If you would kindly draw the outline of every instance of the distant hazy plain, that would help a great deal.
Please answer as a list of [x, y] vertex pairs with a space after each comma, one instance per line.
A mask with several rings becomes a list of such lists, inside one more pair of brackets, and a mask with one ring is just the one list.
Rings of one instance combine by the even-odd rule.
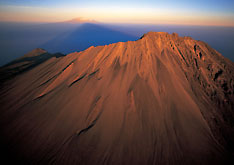
[[52, 53], [59, 52], [66, 54], [76, 51], [81, 51], [91, 46], [105, 45], [121, 41], [131, 41], [139, 39], [144, 33], [151, 31], [162, 32], [177, 33], [181, 36], [190, 36], [197, 40], [201, 40], [207, 42], [212, 47], [231, 60], [234, 61], [234, 27], [221, 27], [199, 26], [188, 26], [166, 25], [161, 25], [119, 24], [92, 24], [88, 23], [84, 24], [60, 23], [49, 23], [45, 24], [33, 23], [12, 23], [0, 22], [0, 66], [1, 66], [15, 59], [36, 48], [43, 48]]

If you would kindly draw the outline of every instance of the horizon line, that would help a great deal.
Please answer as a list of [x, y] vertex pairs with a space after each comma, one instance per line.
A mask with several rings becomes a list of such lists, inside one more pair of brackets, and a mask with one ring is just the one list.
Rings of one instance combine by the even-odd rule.
[[93, 19], [92, 20], [96, 22], [79, 22], [68, 22], [70, 21], [77, 18], [73, 18], [73, 19], [61, 21], [29, 21], [11, 20], [0, 20], [0, 23], [27, 23], [38, 24], [59, 23], [79, 24], [84, 24], [88, 23], [93, 24], [116, 24], [121, 25], [119, 24], [126, 25], [153, 25], [157, 26], [157, 25], [178, 26], [189, 26], [206, 27], [225, 27], [234, 28], [234, 25], [230, 25], [212, 24], [202, 24], [178, 23], [150, 23], [132, 22], [130, 21], [129, 23], [124, 21], [122, 22], [118, 21], [114, 22], [110, 22], [106, 21], [107, 22], [101, 21], [97, 21]]

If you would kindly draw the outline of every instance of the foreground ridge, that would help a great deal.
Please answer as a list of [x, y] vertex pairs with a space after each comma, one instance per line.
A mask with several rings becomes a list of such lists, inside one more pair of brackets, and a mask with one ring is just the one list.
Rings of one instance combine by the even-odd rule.
[[[12, 69], [24, 67], [24, 62], [11, 64], [1, 68], [1, 75], [5, 76], [0, 93], [1, 98], [0, 125], [2, 138], [1, 142], [7, 156], [14, 156], [17, 161], [41, 164], [45, 163], [66, 164], [212, 164], [224, 163], [231, 160], [231, 156], [234, 152], [234, 120], [233, 116], [234, 102], [234, 64], [204, 42], [194, 40], [190, 37], [179, 37], [177, 33], [170, 34], [162, 32], [149, 32], [136, 41], [121, 42], [104, 46], [91, 47], [84, 51], [72, 53], [68, 55], [51, 55], [43, 62], [23, 72], [14, 72], [14, 77], [6, 77], [5, 73]], [[43, 55], [46, 51], [37, 48], [32, 54]]]

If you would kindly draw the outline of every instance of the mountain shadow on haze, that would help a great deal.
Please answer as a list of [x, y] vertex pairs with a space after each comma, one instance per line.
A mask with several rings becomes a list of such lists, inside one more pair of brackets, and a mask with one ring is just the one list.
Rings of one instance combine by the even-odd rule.
[[77, 28], [77, 29], [69, 34], [65, 34], [61, 36], [58, 36], [44, 44], [41, 47], [49, 51], [50, 52], [55, 52], [70, 53], [76, 51], [82, 51], [86, 49], [91, 46], [95, 46], [106, 45], [118, 42], [123, 42], [136, 40], [139, 38], [138, 37], [123, 33], [116, 30], [113, 30], [102, 25], [87, 23], [86, 23]]

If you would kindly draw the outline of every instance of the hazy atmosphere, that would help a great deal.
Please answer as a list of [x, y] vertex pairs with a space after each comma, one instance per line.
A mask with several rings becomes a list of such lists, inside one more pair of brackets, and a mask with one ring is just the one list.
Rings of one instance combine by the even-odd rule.
[[139, 23], [162, 24], [176, 24], [203, 25], [234, 26], [233, 18], [234, 19], [234, 0], [198, 0], [194, 1], [180, 0], [176, 1], [172, 0], [165, 0], [161, 1], [157, 0], [121, 0], [117, 1], [101, 0], [91, 0], [87, 1], [79, 0], [42, 0], [44, 1], [36, 0], [0, 0], [0, 19], [1, 21], [36, 22], [50, 22], [63, 21], [78, 17], [84, 17], [88, 19], [95, 19], [96, 21], [114, 23], [112, 22], [131, 23]]

